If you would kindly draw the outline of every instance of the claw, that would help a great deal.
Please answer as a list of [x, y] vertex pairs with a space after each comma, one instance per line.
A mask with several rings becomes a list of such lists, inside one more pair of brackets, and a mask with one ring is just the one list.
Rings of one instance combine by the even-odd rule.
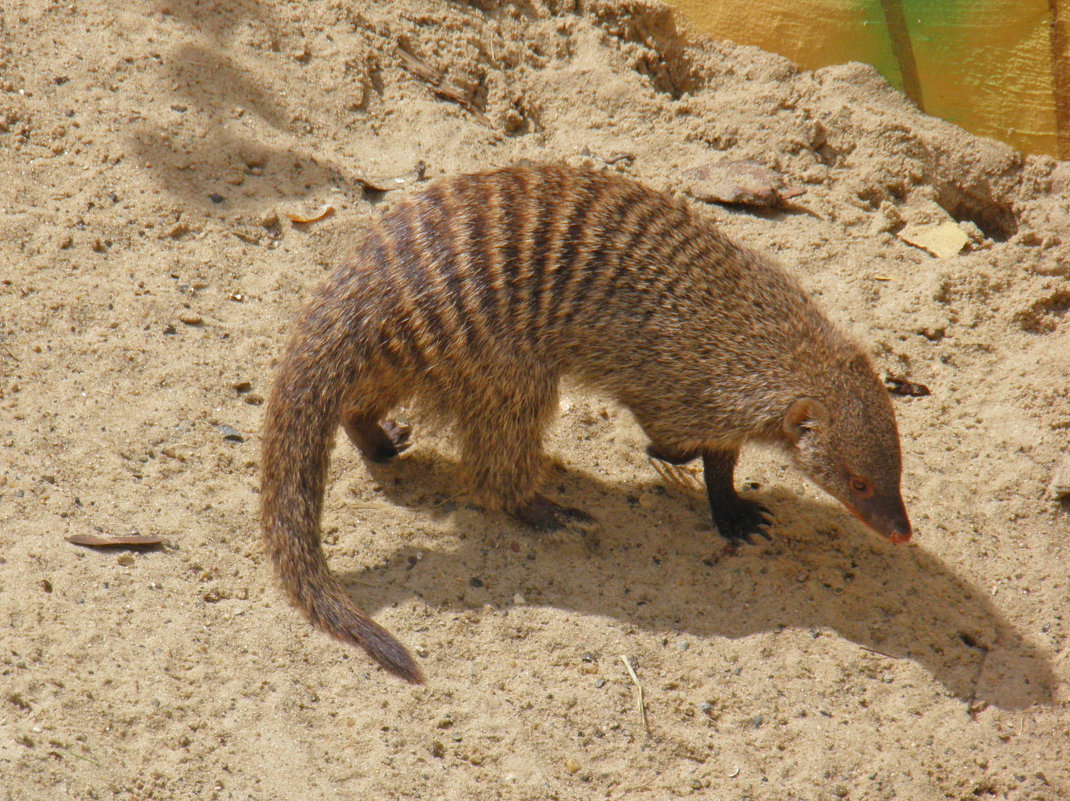
[[410, 440], [412, 432], [412, 426], [406, 423], [400, 423], [392, 418], [384, 421], [380, 424], [382, 429], [392, 444], [396, 455], [409, 448], [411, 444]]
[[714, 522], [721, 536], [733, 543], [755, 544], [753, 535], [758, 535], [771, 542], [771, 537], [765, 529], [774, 519], [772, 512], [762, 504], [737, 498], [730, 504], [722, 503], [712, 509]]
[[366, 458], [374, 462], [386, 462], [408, 448], [410, 444], [411, 426], [392, 419], [385, 420], [380, 423], [366, 416], [357, 414], [350, 414], [342, 418], [342, 424], [350, 440]]

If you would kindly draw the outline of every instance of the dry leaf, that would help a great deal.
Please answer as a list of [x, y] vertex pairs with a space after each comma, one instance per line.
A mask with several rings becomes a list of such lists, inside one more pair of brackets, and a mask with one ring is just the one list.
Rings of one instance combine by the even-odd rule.
[[909, 244], [922, 249], [939, 258], [946, 258], [958, 254], [970, 239], [961, 229], [956, 222], [948, 222], [932, 225], [924, 225], [912, 224], [905, 227], [898, 233], [898, 237]]
[[734, 160], [717, 162], [686, 170], [680, 176], [690, 182], [686, 191], [697, 199], [705, 201], [741, 205], [775, 207], [783, 205], [784, 201], [804, 193], [803, 188], [787, 186], [782, 175], [753, 160]]
[[68, 537], [67, 541], [73, 544], [90, 547], [147, 547], [162, 544], [162, 537], [154, 535], [108, 535], [78, 534]]
[[284, 211], [284, 215], [292, 222], [300, 224], [305, 224], [320, 221], [333, 214], [336, 210], [333, 205], [327, 204], [315, 215], [307, 217], [299, 214]]

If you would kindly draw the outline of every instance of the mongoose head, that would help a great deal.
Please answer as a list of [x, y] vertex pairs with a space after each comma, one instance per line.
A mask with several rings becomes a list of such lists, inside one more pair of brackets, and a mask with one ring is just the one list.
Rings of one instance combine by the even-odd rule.
[[792, 402], [782, 418], [781, 429], [789, 442], [797, 464], [815, 483], [840, 501], [867, 526], [898, 544], [911, 539], [912, 529], [900, 493], [901, 459], [897, 428], [890, 398], [865, 357], [860, 355], [845, 363], [843, 370], [837, 370], [817, 397], [801, 397]]

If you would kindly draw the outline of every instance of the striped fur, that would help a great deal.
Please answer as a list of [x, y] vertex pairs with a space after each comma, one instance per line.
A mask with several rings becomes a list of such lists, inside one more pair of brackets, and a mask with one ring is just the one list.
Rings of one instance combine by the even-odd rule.
[[[652, 442], [652, 453], [681, 460], [709, 457], [707, 474], [714, 503], [712, 462], [728, 470], [721, 501], [743, 504], [729, 487], [736, 454], [745, 441], [785, 444], [808, 474], [879, 531], [903, 539], [892, 495], [899, 504], [899, 449], [891, 404], [861, 350], [838, 333], [791, 277], [759, 255], [732, 243], [686, 204], [619, 176], [562, 167], [506, 169], [445, 179], [394, 207], [367, 232], [356, 254], [319, 289], [297, 323], [268, 404], [264, 433], [262, 523], [268, 550], [292, 600], [315, 624], [342, 639], [364, 647], [380, 664], [416, 682], [420, 671], [401, 645], [356, 608], [328, 570], [319, 543], [319, 521], [330, 447], [339, 422], [368, 457], [389, 457], [395, 440], [381, 424], [398, 404], [412, 404], [455, 427], [468, 480], [480, 501], [534, 523], [559, 524], [563, 511], [538, 494], [544, 466], [541, 437], [557, 405], [558, 382], [564, 374], [616, 398], [633, 412]], [[848, 461], [873, 480], [885, 506], [869, 516], [840, 488]], [[802, 397], [836, 411], [818, 442], [814, 419], [786, 431], [786, 410]]]

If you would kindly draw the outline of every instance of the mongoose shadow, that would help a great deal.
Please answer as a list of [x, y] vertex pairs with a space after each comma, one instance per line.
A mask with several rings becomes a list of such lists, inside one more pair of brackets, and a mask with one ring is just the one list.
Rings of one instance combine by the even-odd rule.
[[[953, 695], [969, 704], [986, 703], [1007, 710], [1052, 702], [1056, 679], [1048, 658], [990, 603], [983, 588], [972, 586], [921, 546], [902, 548], [878, 540], [834, 503], [804, 498], [775, 486], [752, 493], [776, 514], [770, 541], [731, 552], [707, 520], [703, 503], [668, 493], [659, 498], [657, 513], [639, 508], [633, 497], [658, 485], [605, 483], [590, 474], [557, 466], [547, 482], [556, 499], [592, 511], [602, 524], [600, 547], [586, 550], [578, 534], [539, 535], [503, 515], [444, 500], [455, 498], [460, 465], [444, 455], [416, 452], [389, 466], [369, 465], [386, 501], [443, 531], [443, 539], [461, 543], [453, 549], [402, 547], [374, 567], [339, 575], [357, 602], [371, 613], [417, 595], [432, 608], [466, 609], [484, 603], [505, 609], [518, 592], [531, 604], [611, 617], [646, 630], [735, 639], [790, 628], [832, 632], [862, 648], [921, 665]], [[344, 507], [332, 514], [343, 538], [362, 537], [361, 511], [347, 512]], [[475, 602], [469, 587], [475, 576], [482, 586]], [[356, 459], [350, 466], [359, 474], [364, 469]], [[397, 631], [402, 640], [411, 640], [411, 633]]]
[[[188, 132], [181, 123], [169, 127], [147, 119], [139, 122], [129, 134], [129, 144], [150, 167], [163, 188], [182, 202], [206, 212], [232, 215], [236, 211], [258, 211], [282, 198], [306, 198], [313, 187], [337, 186], [360, 196], [362, 182], [353, 167], [292, 146], [270, 145], [264, 136], [255, 137], [236, 132], [228, 125], [239, 109], [286, 137], [318, 122], [304, 119], [305, 110], [295, 108], [277, 93], [266, 90], [256, 75], [234, 59], [230, 45], [236, 33], [251, 24], [274, 41], [284, 37], [288, 24], [273, 18], [259, 4], [230, 4], [212, 13], [204, 13], [202, 5], [192, 0], [158, 3], [158, 11], [186, 27], [199, 43], [185, 42], [158, 57], [159, 77], [172, 87], [171, 109], [177, 114], [208, 118], [205, 136]], [[359, 82], [363, 95], [380, 91], [373, 72]]]

